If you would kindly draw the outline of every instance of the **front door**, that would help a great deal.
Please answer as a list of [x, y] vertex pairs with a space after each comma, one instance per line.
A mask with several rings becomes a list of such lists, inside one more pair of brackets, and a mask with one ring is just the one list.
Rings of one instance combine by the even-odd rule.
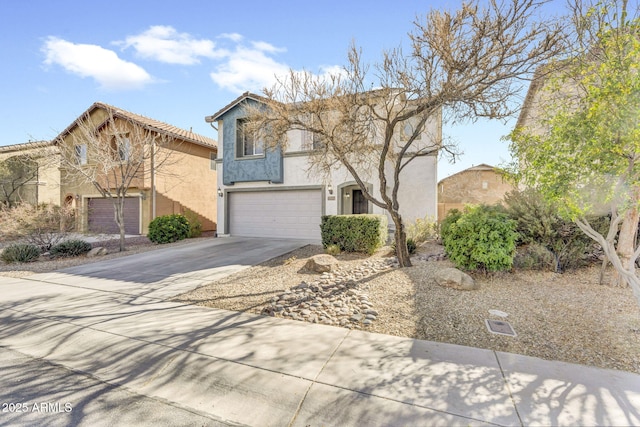
[[364, 196], [361, 190], [352, 190], [352, 214], [368, 214], [368, 202]]

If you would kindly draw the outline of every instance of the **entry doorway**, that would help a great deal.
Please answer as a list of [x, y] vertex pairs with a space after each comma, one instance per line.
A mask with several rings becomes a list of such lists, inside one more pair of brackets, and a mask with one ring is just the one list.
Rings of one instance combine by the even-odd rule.
[[368, 214], [368, 201], [364, 196], [362, 190], [358, 189], [354, 189], [352, 192], [352, 214]]

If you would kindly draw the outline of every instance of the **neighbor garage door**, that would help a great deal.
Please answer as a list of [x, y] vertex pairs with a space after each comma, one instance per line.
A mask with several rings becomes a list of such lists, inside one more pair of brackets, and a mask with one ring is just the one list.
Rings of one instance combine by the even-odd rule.
[[[110, 234], [119, 234], [119, 229], [114, 218], [114, 207], [112, 199], [96, 198], [90, 198], [88, 201], [88, 228], [90, 232]], [[124, 211], [125, 234], [140, 234], [140, 198], [125, 198]]]
[[320, 190], [284, 190], [282, 191], [243, 192], [234, 192], [228, 193], [229, 212], [229, 221], [230, 235], [235, 236], [284, 238], [307, 239], [320, 240], [320, 224], [322, 212], [322, 198]]

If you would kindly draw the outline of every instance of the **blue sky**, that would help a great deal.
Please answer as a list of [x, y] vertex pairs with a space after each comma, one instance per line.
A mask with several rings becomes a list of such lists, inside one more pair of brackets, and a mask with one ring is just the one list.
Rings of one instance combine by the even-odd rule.
[[[365, 58], [375, 62], [383, 49], [390, 49], [407, 42], [414, 20], [432, 8], [457, 8], [461, 2], [442, 0], [357, 1], [353, 0], [311, 2], [289, 1], [271, 1], [119, 0], [102, 3], [74, 0], [40, 1], [0, 0], [0, 52], [4, 59], [0, 71], [1, 112], [0, 117], [0, 145], [52, 139], [95, 101], [101, 101], [214, 138], [217, 133], [203, 120], [247, 90], [258, 93], [277, 74], [292, 69], [322, 73], [344, 64], [348, 47], [352, 41], [363, 49]], [[484, 122], [446, 127], [444, 133], [456, 139], [465, 155], [455, 164], [439, 161], [438, 179], [476, 164], [484, 163], [498, 165], [509, 159], [507, 144], [499, 138], [508, 133], [515, 123], [514, 119], [507, 122]]]

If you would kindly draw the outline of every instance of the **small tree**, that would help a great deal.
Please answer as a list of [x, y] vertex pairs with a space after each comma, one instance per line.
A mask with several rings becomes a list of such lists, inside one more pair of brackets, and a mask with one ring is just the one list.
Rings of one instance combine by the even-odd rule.
[[178, 144], [175, 139], [158, 129], [148, 128], [136, 123], [124, 116], [117, 115], [117, 111], [106, 106], [107, 118], [99, 119], [87, 113], [78, 119], [75, 124], [76, 131], [70, 140], [65, 140], [66, 134], [61, 135], [57, 141], [62, 157], [61, 161], [65, 179], [78, 185], [91, 183], [101, 196], [111, 200], [114, 208], [114, 221], [118, 225], [120, 236], [120, 251], [125, 250], [125, 231], [124, 208], [125, 198], [132, 187], [142, 188], [146, 180], [152, 180], [161, 168], [166, 175], [166, 167], [175, 160], [173, 148]]
[[[576, 39], [571, 57], [557, 65], [555, 75], [545, 81], [540, 97], [545, 103], [539, 114], [539, 120], [530, 127], [516, 129], [511, 136], [511, 150], [520, 163], [520, 175], [525, 183], [540, 190], [547, 199], [557, 202], [562, 215], [573, 220], [581, 230], [600, 245], [618, 274], [618, 283], [629, 284], [640, 304], [640, 280], [635, 273], [635, 262], [640, 254], [636, 241], [639, 217], [640, 197], [640, 100], [640, 79], [638, 74], [640, 61], [640, 19], [629, 17], [626, 1], [611, 1], [585, 8], [580, 2], [575, 8]], [[589, 221], [588, 214], [607, 214], [611, 216], [608, 232], [602, 235]]]
[[[511, 115], [517, 107], [511, 101], [521, 90], [519, 79], [526, 77], [539, 63], [553, 57], [558, 47], [557, 30], [531, 19], [539, 3], [532, 0], [490, 1], [485, 9], [480, 8], [479, 2], [466, 3], [455, 12], [433, 10], [410, 32], [411, 50], [407, 55], [400, 48], [383, 53], [382, 60], [373, 66], [375, 73], [369, 73], [369, 65], [363, 61], [360, 51], [354, 46], [349, 51], [348, 64], [340, 73], [323, 79], [306, 72], [292, 72], [272, 88], [265, 90], [264, 106], [250, 109], [251, 122], [268, 147], [286, 146], [288, 130], [295, 129], [310, 131], [323, 143], [310, 158], [310, 173], [327, 176], [336, 165], [344, 166], [353, 177], [367, 200], [388, 212], [395, 226], [395, 245], [399, 263], [403, 267], [411, 265], [407, 248], [405, 230], [398, 197], [402, 170], [416, 158], [446, 152], [455, 157], [455, 147], [440, 140], [439, 135], [432, 135], [426, 144], [421, 137], [431, 124], [440, 120], [454, 122], [481, 117], [500, 119]], [[378, 176], [378, 196], [368, 189], [362, 177], [372, 172]]]
[[40, 170], [56, 160], [56, 153], [57, 149], [48, 143], [38, 142], [21, 144], [18, 153], [4, 158], [0, 158], [0, 203], [7, 207], [11, 207], [21, 202], [26, 202], [34, 204], [38, 204], [37, 195], [37, 187]]

